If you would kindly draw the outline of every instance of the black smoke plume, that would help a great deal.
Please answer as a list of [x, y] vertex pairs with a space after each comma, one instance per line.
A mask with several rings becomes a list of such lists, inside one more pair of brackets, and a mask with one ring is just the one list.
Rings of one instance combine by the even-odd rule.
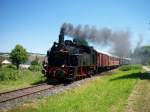
[[80, 25], [74, 26], [73, 24], [69, 23], [64, 23], [61, 27], [63, 30], [64, 28], [64, 34], [71, 37], [76, 38], [80, 38], [85, 39], [91, 42], [92, 42], [105, 46], [111, 46], [113, 53], [118, 56], [123, 57], [128, 57], [130, 54], [131, 49], [130, 36], [130, 32], [128, 31], [112, 31], [112, 29], [108, 28], [104, 28], [98, 29], [94, 26], [90, 27], [89, 25], [82, 26]]

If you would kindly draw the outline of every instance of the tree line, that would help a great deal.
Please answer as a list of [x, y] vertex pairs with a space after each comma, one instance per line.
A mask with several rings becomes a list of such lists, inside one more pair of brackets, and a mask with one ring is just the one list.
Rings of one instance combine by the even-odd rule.
[[150, 46], [143, 46], [136, 48], [133, 53], [131, 57], [133, 61], [133, 63], [143, 64], [148, 65], [150, 65]]
[[[13, 65], [15, 65], [17, 69], [19, 69], [19, 65], [24, 63], [27, 62], [29, 55], [25, 48], [21, 45], [19, 44], [17, 44], [11, 52], [9, 58], [11, 61]], [[39, 57], [38, 59], [37, 55], [33, 61], [31, 61], [31, 67], [30, 65], [29, 69], [33, 70], [37, 69], [35, 70], [39, 70], [41, 67], [39, 61]], [[1, 63], [0, 61], [1, 64], [2, 60], [4, 60], [4, 57], [1, 57], [0, 59]]]
[[[17, 44], [13, 50], [12, 50], [10, 54], [10, 58], [12, 62], [12, 64], [14, 64], [15, 65], [17, 69], [19, 69], [19, 65], [26, 62], [27, 61], [29, 56], [25, 48], [21, 45]], [[136, 48], [132, 54], [131, 56], [133, 63], [145, 64], [149, 64], [150, 66], [150, 46], [142, 46], [137, 48]], [[35, 59], [35, 61], [34, 59], [31, 63], [32, 66], [33, 64], [33, 67], [31, 67], [32, 69], [36, 68], [35, 65], [39, 65], [39, 60], [37, 56]], [[0, 61], [2, 60], [1, 58]]]

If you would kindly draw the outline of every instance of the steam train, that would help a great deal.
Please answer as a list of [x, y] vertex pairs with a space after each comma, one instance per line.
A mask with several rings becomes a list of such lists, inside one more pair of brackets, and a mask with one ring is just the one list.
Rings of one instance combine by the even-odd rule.
[[47, 51], [47, 55], [45, 60], [43, 62], [43, 68], [42, 72], [47, 78], [48, 79], [54, 79], [66, 81], [72, 81], [83, 78], [87, 77], [91, 77], [91, 76], [104, 70], [115, 68], [125, 63], [129, 63], [129, 60], [110, 55], [103, 53], [97, 52], [93, 47], [86, 45], [84, 45], [80, 44], [75, 38], [73, 41], [69, 40], [64, 40], [64, 29], [62, 28], [59, 35], [59, 41], [58, 43], [54, 42], [54, 43], [50, 50]]

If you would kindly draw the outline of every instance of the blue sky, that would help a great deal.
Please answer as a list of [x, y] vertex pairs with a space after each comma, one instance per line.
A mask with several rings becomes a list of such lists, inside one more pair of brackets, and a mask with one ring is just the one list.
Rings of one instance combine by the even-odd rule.
[[134, 48], [139, 39], [139, 35], [142, 35], [143, 39], [143, 45], [150, 45], [150, 23], [150, 7], [150, 0], [0, 0], [0, 52], [9, 52], [13, 49], [16, 44], [20, 44], [24, 46], [29, 52], [46, 53], [47, 49], [48, 49], [52, 46], [53, 42], [58, 40], [59, 30], [62, 23], [67, 22], [71, 23], [75, 25], [81, 24], [82, 25], [94, 25], [98, 28], [108, 27], [114, 30], [127, 30], [131, 31], [131, 41]]

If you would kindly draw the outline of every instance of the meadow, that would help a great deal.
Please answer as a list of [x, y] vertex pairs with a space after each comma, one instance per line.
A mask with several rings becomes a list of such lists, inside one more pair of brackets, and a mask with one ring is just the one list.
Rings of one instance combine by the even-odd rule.
[[[69, 90], [38, 100], [38, 101], [25, 104], [24, 105], [11, 110], [8, 112], [127, 112], [129, 108], [136, 108], [134, 109], [140, 108], [141, 105], [139, 103], [135, 105], [132, 102], [130, 106], [129, 104], [130, 104], [128, 100], [131, 94], [136, 87], [140, 80], [141, 81], [148, 80], [148, 74], [143, 71], [141, 66], [139, 65], [125, 65], [127, 66], [123, 66], [118, 69], [114, 70], [110, 75], [110, 73], [100, 77], [98, 77], [94, 80], [89, 81], [77, 88]], [[134, 98], [135, 102], [143, 97]]]
[[37, 71], [27, 70], [29, 69], [25, 70], [18, 70], [12, 65], [8, 65], [10, 66], [4, 66], [0, 68], [0, 92], [4, 92], [7, 91], [21, 88], [30, 86], [41, 83], [45, 81], [45, 78], [41, 72], [42, 71]]

